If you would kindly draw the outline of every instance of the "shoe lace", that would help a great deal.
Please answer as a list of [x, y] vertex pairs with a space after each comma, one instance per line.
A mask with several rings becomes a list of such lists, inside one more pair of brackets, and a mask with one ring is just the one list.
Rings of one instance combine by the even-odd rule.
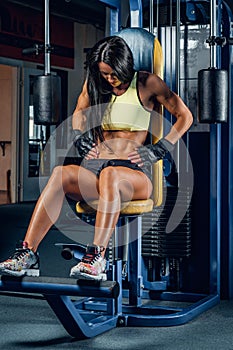
[[29, 253], [29, 249], [17, 249], [11, 257], [10, 255], [9, 261], [10, 259], [14, 260], [12, 259], [20, 260], [20, 258], [21, 258], [28, 254]]
[[82, 262], [92, 265], [98, 260], [101, 255], [99, 254], [101, 253], [87, 253], [83, 256], [82, 261]]

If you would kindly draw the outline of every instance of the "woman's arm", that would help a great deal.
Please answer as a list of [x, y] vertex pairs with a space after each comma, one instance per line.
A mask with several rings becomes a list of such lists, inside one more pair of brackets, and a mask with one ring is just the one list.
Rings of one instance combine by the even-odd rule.
[[128, 155], [131, 162], [136, 163], [140, 166], [157, 162], [159, 160], [164, 158], [167, 153], [172, 151], [175, 144], [189, 128], [191, 126], [193, 119], [192, 114], [179, 96], [170, 90], [163, 80], [154, 74], [148, 74], [147, 78], [144, 82], [142, 90], [143, 99], [147, 107], [151, 109], [156, 106], [158, 102], [164, 106], [176, 119], [175, 123], [172, 125], [170, 130], [166, 136], [153, 145], [148, 145], [144, 147], [139, 147]]
[[87, 159], [98, 158], [99, 154], [98, 150], [95, 144], [91, 138], [83, 133], [86, 129], [86, 116], [85, 111], [90, 105], [89, 97], [87, 89], [87, 81], [85, 81], [81, 94], [79, 95], [76, 107], [73, 113], [72, 124], [74, 137], [73, 142], [78, 151], [78, 153], [81, 157], [85, 157]]
[[86, 80], [83, 86], [82, 91], [78, 98], [77, 103], [77, 104], [73, 113], [72, 122], [72, 126], [74, 130], [79, 130], [84, 131], [86, 127], [86, 116], [84, 112], [83, 111], [90, 106], [89, 97], [87, 89], [87, 82]]
[[171, 127], [169, 133], [164, 137], [174, 145], [190, 127], [193, 121], [193, 117], [191, 112], [182, 100], [177, 94], [170, 90], [164, 81], [154, 74], [151, 74], [148, 78], [146, 86], [147, 85], [148, 90], [156, 99], [159, 103], [161, 103], [176, 119], [175, 123]]

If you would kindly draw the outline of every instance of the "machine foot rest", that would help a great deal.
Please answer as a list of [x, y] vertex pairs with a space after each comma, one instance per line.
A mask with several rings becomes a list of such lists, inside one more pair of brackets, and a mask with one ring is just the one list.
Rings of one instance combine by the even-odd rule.
[[[43, 277], [30, 277], [26, 276], [18, 278], [16, 277], [3, 275], [5, 276], [0, 276], [0, 291], [7, 291], [31, 293], [38, 293], [43, 295], [64, 327], [71, 336], [79, 339], [90, 338], [116, 327], [118, 317], [115, 311], [115, 300], [118, 296], [120, 291], [119, 284], [114, 281], [95, 281], [67, 278]], [[71, 300], [71, 296], [80, 296], [100, 298], [108, 304], [107, 311], [95, 313], [76, 307], [74, 300]]]
[[77, 279], [68, 278], [46, 277], [34, 277], [28, 276], [18, 277], [2, 275], [0, 282], [0, 290], [5, 291], [23, 292], [30, 293], [52, 294], [59, 295], [81, 296], [85, 296], [87, 297], [92, 296], [106, 298], [117, 298], [119, 294], [119, 284], [114, 281], [97, 281]]

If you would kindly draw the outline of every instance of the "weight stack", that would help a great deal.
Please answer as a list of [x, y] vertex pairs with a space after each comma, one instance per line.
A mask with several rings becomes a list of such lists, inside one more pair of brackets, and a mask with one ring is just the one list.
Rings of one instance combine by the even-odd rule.
[[226, 70], [213, 68], [203, 69], [198, 72], [198, 102], [197, 106], [198, 114], [198, 119], [200, 123], [218, 123], [227, 122], [228, 116], [228, 104], [229, 106], [228, 97], [228, 73]]
[[[142, 256], [147, 257], [172, 258], [180, 258], [189, 257], [191, 254], [191, 206], [189, 206], [191, 194], [189, 189], [179, 190], [179, 203], [176, 204], [177, 194], [178, 188], [168, 187], [167, 192], [166, 200], [163, 208], [155, 208], [152, 213], [144, 215], [142, 218], [142, 224], [143, 232], [147, 232], [142, 236]], [[179, 205], [179, 210], [184, 210], [185, 214], [180, 223], [176, 226], [172, 232], [168, 233], [165, 230], [173, 209], [175, 205]]]
[[33, 95], [34, 117], [34, 123], [37, 125], [57, 125], [61, 120], [61, 80], [59, 76], [51, 75], [42, 75], [40, 76], [36, 76], [34, 80], [33, 89]]

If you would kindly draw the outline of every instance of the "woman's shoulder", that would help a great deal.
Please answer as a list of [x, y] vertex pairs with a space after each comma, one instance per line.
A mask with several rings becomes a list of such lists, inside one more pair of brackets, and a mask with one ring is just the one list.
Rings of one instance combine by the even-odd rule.
[[142, 85], [140, 86], [146, 87], [150, 87], [150, 86], [158, 83], [160, 79], [155, 73], [151, 73], [147, 71], [138, 71], [138, 78], [139, 86]]

